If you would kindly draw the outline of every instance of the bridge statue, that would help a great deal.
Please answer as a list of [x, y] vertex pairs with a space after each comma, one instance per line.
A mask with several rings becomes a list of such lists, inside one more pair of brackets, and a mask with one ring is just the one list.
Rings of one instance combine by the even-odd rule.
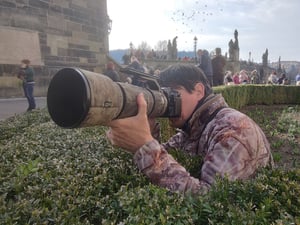
[[232, 61], [239, 61], [239, 47], [238, 36], [238, 32], [239, 31], [235, 30], [234, 35], [234, 39], [235, 39], [233, 42], [232, 38], [229, 43], [229, 60]]
[[268, 50], [267, 48], [264, 54], [263, 52], [262, 59], [263, 67], [267, 67], [268, 65]]
[[177, 58], [177, 52], [178, 54], [177, 45], [177, 39], [178, 37], [177, 36], [173, 38], [172, 43], [171, 42], [169, 39], [168, 44], [168, 54], [167, 58], [170, 59], [176, 60]]

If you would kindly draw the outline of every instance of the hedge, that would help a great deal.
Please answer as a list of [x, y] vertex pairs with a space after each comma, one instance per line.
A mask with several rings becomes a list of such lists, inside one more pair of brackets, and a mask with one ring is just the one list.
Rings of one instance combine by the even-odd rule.
[[213, 88], [215, 93], [221, 93], [231, 107], [238, 109], [242, 108], [244, 106], [249, 105], [262, 104], [266, 105], [281, 104], [300, 104], [300, 86], [284, 85], [232, 85], [228, 86], [219, 86]]
[[[229, 182], [225, 179], [219, 179], [216, 184], [206, 196], [185, 196], [175, 193], [170, 193], [165, 189], [152, 185], [149, 180], [138, 171], [132, 160], [132, 155], [110, 145], [105, 136], [106, 127], [94, 127], [75, 129], [63, 129], [55, 125], [50, 119], [47, 110], [43, 109], [22, 115], [0, 122], [0, 224], [300, 224], [300, 168], [295, 168], [291, 170], [267, 169], [259, 171], [258, 175], [254, 180]], [[171, 153], [189, 172], [196, 177], [202, 158], [192, 158], [174, 149]]]

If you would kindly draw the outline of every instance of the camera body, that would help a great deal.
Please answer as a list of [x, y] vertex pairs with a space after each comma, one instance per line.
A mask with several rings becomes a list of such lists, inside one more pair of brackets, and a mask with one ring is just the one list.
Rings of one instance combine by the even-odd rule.
[[104, 75], [76, 68], [63, 68], [57, 72], [51, 80], [48, 88], [47, 99], [47, 105], [49, 113], [53, 121], [58, 125], [65, 128], [71, 128], [101, 125], [107, 125], [111, 120], [129, 117], [137, 114], [138, 110], [136, 100], [137, 95], [143, 92], [147, 105], [147, 115], [150, 117], [179, 117], [181, 113], [181, 101], [180, 94], [176, 91], [170, 88], [166, 87], [161, 88], [158, 81], [158, 78], [141, 72], [130, 69], [122, 69], [122, 72], [134, 76], [143, 83], [143, 87], [120, 82], [114, 82], [108, 77]]
[[159, 83], [159, 77], [142, 72], [129, 68], [123, 68], [119, 71], [132, 76], [136, 80], [139, 85], [137, 85], [137, 86], [152, 90], [153, 91], [157, 91], [162, 92], [165, 96], [168, 102], [166, 110], [164, 114], [159, 116], [162, 117], [179, 117], [181, 113], [181, 101], [180, 94], [175, 90], [169, 87], [161, 87]]

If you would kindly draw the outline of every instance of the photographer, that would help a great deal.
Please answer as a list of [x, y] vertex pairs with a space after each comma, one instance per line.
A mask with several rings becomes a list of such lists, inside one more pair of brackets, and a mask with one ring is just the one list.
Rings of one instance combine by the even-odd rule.
[[[168, 142], [161, 144], [152, 136], [149, 123], [153, 126], [153, 119], [147, 119], [146, 104], [142, 94], [138, 96], [137, 101], [139, 111], [137, 115], [129, 118], [112, 121], [107, 136], [112, 143], [134, 153], [134, 160], [140, 170], [156, 184], [172, 191], [199, 193], [203, 194], [207, 192], [217, 176], [226, 177], [230, 180], [243, 179], [248, 179], [254, 176], [257, 169], [268, 165], [273, 166], [273, 161], [269, 144], [264, 134], [257, 124], [247, 116], [236, 110], [228, 107], [222, 96], [213, 93], [203, 72], [198, 67], [187, 65], [174, 65], [161, 72], [161, 78], [162, 86], [175, 88], [181, 94], [182, 104], [181, 116], [177, 118], [170, 118], [170, 126], [180, 128], [178, 133], [170, 138]], [[191, 155], [201, 155], [204, 161], [201, 170], [201, 177], [197, 178], [192, 177], [167, 151], [172, 148], [177, 148]]]
[[[161, 144], [154, 138], [158, 131], [158, 126], [154, 126], [154, 120], [147, 118], [146, 102], [142, 94], [138, 95], [137, 102], [139, 111], [136, 116], [112, 121], [107, 135], [112, 144], [121, 147], [134, 154], [134, 160], [141, 172], [148, 176], [153, 183], [172, 191], [187, 192], [205, 194], [213, 184], [217, 176], [226, 177], [230, 180], [242, 179], [248, 179], [254, 176], [257, 169], [269, 165], [274, 165], [268, 142], [264, 134], [257, 124], [247, 116], [238, 111], [233, 109], [228, 106], [221, 95], [214, 94], [203, 72], [194, 65], [172, 65], [160, 73], [161, 86], [174, 88], [181, 94], [182, 110], [180, 118], [169, 118], [171, 127], [180, 128], [177, 134], [170, 138], [168, 142]], [[193, 156], [199, 155], [203, 156], [203, 163], [200, 177], [192, 177], [167, 151], [172, 148], [177, 148]]]

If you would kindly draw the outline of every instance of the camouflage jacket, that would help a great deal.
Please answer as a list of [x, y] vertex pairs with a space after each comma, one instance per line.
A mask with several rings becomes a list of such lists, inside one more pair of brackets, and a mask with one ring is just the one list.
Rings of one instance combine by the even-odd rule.
[[[208, 191], [215, 180], [216, 176], [226, 177], [230, 180], [245, 179], [252, 177], [257, 169], [269, 165], [274, 166], [269, 144], [264, 134], [258, 125], [254, 121], [244, 114], [227, 106], [222, 96], [213, 94], [206, 98], [206, 100], [197, 108], [188, 122], [188, 129], [182, 130], [172, 137], [166, 143], [160, 144], [157, 140], [153, 140], [140, 148], [134, 155], [134, 160], [141, 172], [148, 176], [153, 183], [166, 188], [172, 191], [197, 193], [204, 194]], [[166, 151], [171, 148], [177, 148], [191, 155], [200, 155], [204, 158], [200, 177], [193, 177]]]

